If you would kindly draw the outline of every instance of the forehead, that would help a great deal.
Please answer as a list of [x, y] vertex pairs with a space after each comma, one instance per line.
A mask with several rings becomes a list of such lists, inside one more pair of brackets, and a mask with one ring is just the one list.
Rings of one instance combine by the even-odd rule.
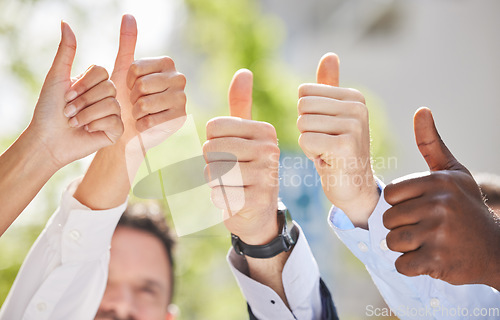
[[109, 271], [109, 280], [117, 282], [128, 282], [135, 283], [147, 281], [156, 281], [168, 291], [170, 284], [169, 273], [170, 275], [170, 264], [164, 247], [161, 241], [156, 237], [150, 233], [128, 227], [118, 226], [112, 238], [111, 245]]

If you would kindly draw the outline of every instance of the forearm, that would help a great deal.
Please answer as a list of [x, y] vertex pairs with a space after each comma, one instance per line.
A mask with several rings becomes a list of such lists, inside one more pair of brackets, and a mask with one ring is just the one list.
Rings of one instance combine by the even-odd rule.
[[49, 221], [26, 257], [0, 313], [0, 319], [38, 319], [43, 316], [39, 312], [39, 306], [43, 305], [46, 309], [43, 315], [47, 319], [59, 319], [68, 318], [68, 310], [74, 315], [87, 315], [92, 316], [99, 305], [106, 283], [108, 266], [110, 242], [117, 223], [125, 207], [124, 205], [107, 211], [92, 211], [84, 207], [75, 200], [72, 195], [76, 187], [73, 182], [64, 194], [59, 208]]
[[81, 183], [75, 193], [74, 196], [79, 202], [94, 210], [104, 210], [116, 207], [125, 202], [129, 193], [132, 182], [143, 158], [140, 154], [136, 153], [126, 155], [125, 149], [120, 143], [100, 150], [99, 150], [93, 160]]
[[288, 252], [283, 252], [274, 257], [266, 259], [259, 259], [248, 257], [246, 257], [249, 269], [249, 274], [251, 278], [260, 283], [269, 287], [278, 294], [287, 307], [289, 307], [283, 284], [282, 273], [286, 262], [292, 250]]
[[[259, 319], [320, 319], [323, 311], [322, 302], [323, 296], [320, 289], [320, 274], [315, 260], [310, 249], [305, 236], [299, 226], [295, 224], [298, 231], [298, 237], [295, 246], [285, 256], [281, 255], [275, 257], [278, 262], [263, 258], [261, 265], [249, 271], [251, 263], [256, 261], [249, 261], [248, 257], [238, 255], [235, 250], [231, 249], [228, 255], [228, 262], [244, 295], [254, 314]], [[280, 288], [284, 288], [285, 296], [282, 292]], [[270, 262], [266, 267], [265, 260]]]
[[2, 205], [2, 213], [0, 216], [0, 236], [5, 231], [30, 202], [54, 173], [58, 170], [58, 166], [53, 162], [45, 148], [35, 140], [28, 128], [0, 157], [0, 202]]

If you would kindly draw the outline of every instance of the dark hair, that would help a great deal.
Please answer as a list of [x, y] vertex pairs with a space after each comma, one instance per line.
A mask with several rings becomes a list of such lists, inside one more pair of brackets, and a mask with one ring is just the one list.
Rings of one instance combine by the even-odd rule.
[[500, 206], [500, 176], [494, 174], [488, 173], [479, 173], [474, 175], [474, 177], [482, 192], [485, 199], [486, 204], [491, 207], [492, 206]]
[[169, 299], [168, 304], [172, 301], [174, 290], [174, 262], [172, 252], [175, 242], [168, 226], [165, 220], [163, 212], [158, 204], [154, 202], [139, 202], [134, 204], [130, 203], [120, 219], [117, 226], [127, 227], [147, 232], [153, 235], [161, 241], [167, 254], [170, 266], [170, 286]]

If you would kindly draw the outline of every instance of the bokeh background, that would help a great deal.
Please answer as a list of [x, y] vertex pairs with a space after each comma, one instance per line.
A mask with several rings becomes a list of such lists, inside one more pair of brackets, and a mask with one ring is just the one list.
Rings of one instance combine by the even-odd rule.
[[[305, 187], [299, 177], [314, 174], [313, 165], [304, 159], [297, 144], [296, 113], [297, 88], [300, 83], [314, 81], [317, 62], [324, 53], [331, 51], [338, 53], [341, 60], [341, 85], [359, 89], [366, 95], [371, 119], [374, 165], [377, 175], [385, 181], [413, 172], [427, 169], [414, 143], [411, 115], [422, 105], [432, 108], [442, 137], [457, 158], [473, 171], [486, 171], [500, 174], [500, 153], [497, 140], [500, 136], [500, 105], [498, 98], [500, 83], [500, 18], [500, 3], [496, 0], [318, 0], [301, 1], [281, 0], [98, 0], [0, 0], [0, 152], [5, 150], [28, 124], [42, 83], [58, 45], [60, 19], [69, 22], [77, 35], [78, 49], [74, 70], [75, 76], [92, 64], [102, 65], [111, 70], [117, 49], [120, 19], [123, 13], [135, 14], [139, 29], [136, 58], [169, 54], [187, 78], [188, 113], [193, 114], [201, 140], [205, 137], [204, 125], [211, 117], [228, 114], [226, 91], [233, 73], [244, 66], [254, 72], [254, 118], [274, 124], [277, 129], [283, 158], [288, 157], [281, 170], [282, 182], [281, 196], [303, 228], [309, 240], [342, 319], [366, 319], [366, 305], [383, 307], [384, 303], [363, 266], [343, 246], [326, 224], [328, 207], [319, 185]], [[221, 225], [201, 233], [179, 238], [176, 250], [176, 272], [177, 290], [174, 302], [180, 307], [180, 319], [246, 319], [246, 305], [225, 261], [230, 238]], [[30, 247], [57, 206], [62, 192], [68, 183], [83, 173], [91, 161], [89, 157], [64, 168], [55, 175], [0, 240], [0, 304], [4, 300], [22, 262]]]

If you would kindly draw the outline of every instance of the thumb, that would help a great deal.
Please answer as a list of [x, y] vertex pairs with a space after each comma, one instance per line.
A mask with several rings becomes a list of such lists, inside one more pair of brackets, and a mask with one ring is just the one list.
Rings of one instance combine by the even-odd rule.
[[127, 71], [134, 60], [135, 49], [137, 38], [137, 24], [135, 18], [129, 14], [125, 14], [122, 18], [120, 33], [119, 48], [115, 62], [114, 68], [114, 72], [119, 71]]
[[339, 60], [338, 56], [334, 53], [326, 53], [320, 60], [317, 70], [317, 84], [323, 84], [338, 87], [339, 85]]
[[71, 71], [76, 52], [76, 38], [72, 30], [69, 25], [65, 22], [61, 20], [61, 41], [59, 45], [58, 50], [55, 57], [52, 65], [48, 73], [47, 78], [56, 81], [60, 81], [69, 80], [71, 76]]
[[252, 116], [251, 112], [252, 106], [252, 97], [253, 79], [253, 75], [251, 71], [247, 69], [240, 69], [234, 75], [230, 85], [228, 94], [230, 114], [231, 116], [251, 120]]
[[422, 107], [417, 110], [414, 116], [414, 129], [416, 142], [420, 152], [427, 163], [431, 171], [446, 170], [453, 170], [468, 171], [464, 166], [459, 163], [446, 146], [439, 135], [435, 125], [431, 110], [425, 107]]

